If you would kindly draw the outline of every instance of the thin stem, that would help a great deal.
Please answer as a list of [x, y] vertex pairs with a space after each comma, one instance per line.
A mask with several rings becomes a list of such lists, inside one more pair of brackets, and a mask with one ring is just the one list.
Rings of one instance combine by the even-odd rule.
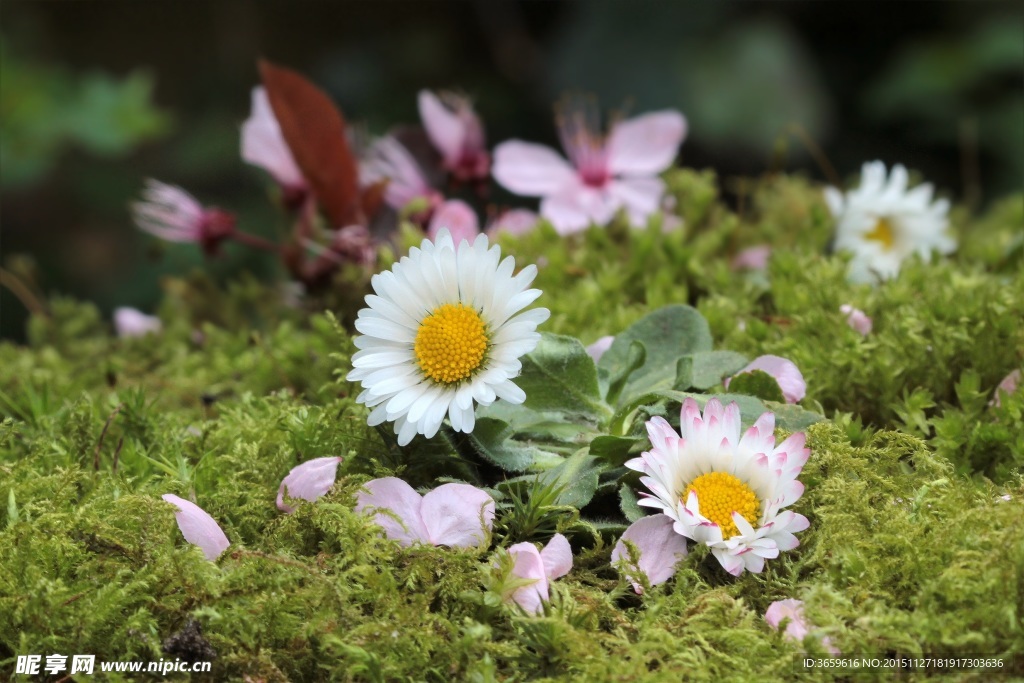
[[258, 236], [238, 230], [231, 232], [231, 237], [241, 243], [253, 248], [276, 253], [280, 253], [281, 247], [277, 244]]
[[794, 124], [789, 128], [795, 136], [800, 139], [827, 179], [834, 187], [842, 187], [842, 181], [835, 169], [831, 164], [821, 148], [810, 136], [804, 127], [798, 124]]
[[44, 304], [17, 276], [4, 268], [0, 268], [0, 284], [8, 288], [31, 313], [47, 317], [48, 313]]

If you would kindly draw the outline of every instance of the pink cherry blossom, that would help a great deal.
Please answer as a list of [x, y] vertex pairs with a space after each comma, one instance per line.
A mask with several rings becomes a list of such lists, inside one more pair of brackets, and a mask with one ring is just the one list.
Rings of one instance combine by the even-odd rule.
[[[784, 638], [801, 643], [811, 630], [803, 614], [804, 601], [796, 599], [787, 599], [771, 603], [764, 616], [765, 620], [773, 629], [778, 630], [783, 620], [787, 620], [786, 628], [784, 632]], [[824, 637], [821, 642], [828, 652], [834, 655], [840, 654], [839, 650], [832, 645], [829, 637]]]
[[287, 513], [292, 513], [295, 509], [284, 502], [284, 495], [313, 502], [328, 492], [335, 482], [338, 464], [342, 461], [342, 457], [323, 457], [307, 461], [293, 468], [283, 480], [280, 485], [277, 497], [277, 507]]
[[645, 576], [649, 585], [654, 586], [665, 582], [674, 575], [679, 562], [686, 558], [687, 554], [686, 538], [675, 531], [673, 519], [662, 513], [643, 517], [632, 524], [624, 533], [612, 551], [611, 559], [613, 564], [622, 561], [628, 561], [629, 555], [625, 542], [630, 540], [639, 552], [638, 566], [627, 569], [626, 574], [638, 594], [643, 594], [643, 586], [632, 570], [637, 570]]
[[407, 547], [417, 543], [455, 547], [476, 547], [485, 539], [492, 525], [495, 512], [495, 502], [486, 492], [470, 485], [451, 483], [442, 485], [422, 496], [404, 481], [393, 476], [369, 481], [358, 494], [356, 512], [374, 513], [374, 521], [382, 527], [387, 537]]
[[535, 614], [543, 610], [543, 604], [549, 600], [549, 583], [571, 571], [573, 561], [571, 548], [566, 538], [560, 534], [555, 534], [544, 548], [539, 551], [533, 543], [520, 543], [512, 546], [507, 550], [514, 560], [514, 565], [511, 573], [514, 578], [532, 580], [532, 583], [516, 588], [506, 599], [515, 603], [527, 612]]
[[596, 363], [610, 347], [614, 340], [614, 336], [603, 336], [593, 343], [586, 347], [586, 351]]
[[120, 307], [114, 310], [113, 318], [115, 327], [118, 337], [125, 338], [141, 337], [161, 332], [162, 324], [158, 317], [147, 315], [136, 309], [128, 307]]
[[501, 213], [488, 225], [486, 232], [492, 239], [501, 233], [513, 235], [522, 235], [535, 229], [541, 217], [534, 212], [526, 209], [512, 209]]
[[133, 217], [138, 227], [144, 231], [166, 241], [199, 243], [208, 254], [214, 254], [223, 240], [235, 234], [235, 216], [216, 207], [205, 207], [183, 188], [148, 179], [142, 194], [143, 201], [132, 203]]
[[186, 541], [200, 547], [208, 560], [213, 561], [217, 559], [230, 544], [222, 529], [208, 513], [193, 503], [172, 494], [164, 494], [161, 499], [176, 506], [178, 510], [175, 515], [179, 528]]
[[731, 264], [732, 269], [737, 271], [742, 270], [764, 270], [767, 266], [771, 253], [771, 248], [767, 245], [759, 245], [744, 249], [735, 256]]
[[426, 90], [421, 90], [418, 97], [419, 112], [425, 129], [434, 147], [441, 153], [443, 166], [459, 181], [483, 180], [487, 178], [490, 165], [490, 157], [487, 151], [483, 126], [468, 99], [453, 93], [443, 92], [438, 96]]
[[[800, 371], [792, 361], [775, 355], [764, 355], [757, 358], [733, 376], [757, 370], [765, 372], [773, 377], [778, 382], [787, 403], [796, 403], [803, 399], [806, 394], [806, 383]], [[724, 380], [724, 387], [728, 388], [732, 378]]]
[[840, 312], [846, 316], [847, 324], [853, 329], [863, 336], [867, 336], [871, 333], [873, 325], [872, 319], [862, 311], [848, 304], [843, 304], [840, 308]]
[[360, 181], [363, 186], [369, 186], [384, 180], [388, 181], [384, 199], [389, 206], [397, 211], [401, 211], [415, 200], [425, 203], [428, 212], [436, 208], [444, 199], [442, 195], [430, 185], [418, 163], [406, 147], [391, 135], [375, 140], [366, 152], [360, 165]]
[[686, 120], [677, 110], [666, 110], [643, 115], [613, 124], [607, 138], [600, 135], [592, 107], [569, 104], [558, 119], [562, 145], [569, 158], [568, 162], [547, 146], [515, 140], [503, 143], [495, 149], [494, 178], [505, 188], [518, 195], [542, 197], [540, 212], [562, 235], [584, 230], [589, 224], [606, 225], [620, 209], [625, 210], [633, 225], [641, 225], [659, 209], [665, 185], [657, 175], [669, 167], [675, 158], [686, 131]]
[[1012, 394], [1016, 391], [1022, 377], [1021, 369], [1015, 369], [1004, 378], [997, 387], [990, 402], [989, 406], [1001, 407], [1001, 393]]
[[242, 124], [241, 135], [241, 154], [243, 161], [266, 170], [286, 192], [296, 195], [306, 193], [308, 186], [284, 137], [269, 101], [266, 90], [262, 85], [252, 89], [252, 101], [250, 117]]
[[447, 200], [438, 207], [431, 218], [427, 233], [428, 239], [436, 241], [439, 231], [443, 228], [447, 228], [456, 244], [464, 240], [472, 243], [480, 232], [478, 219], [474, 210], [467, 204], [460, 200]]

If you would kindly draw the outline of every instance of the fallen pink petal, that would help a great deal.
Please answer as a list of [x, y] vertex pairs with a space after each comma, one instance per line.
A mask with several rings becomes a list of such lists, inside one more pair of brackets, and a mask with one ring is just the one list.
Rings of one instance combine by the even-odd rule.
[[175, 516], [180, 530], [186, 541], [200, 547], [207, 559], [214, 562], [226, 549], [230, 543], [220, 526], [210, 515], [198, 506], [173, 494], [164, 494], [161, 499], [178, 507]]
[[277, 496], [277, 507], [287, 513], [292, 513], [295, 509], [285, 503], [285, 497], [302, 499], [313, 502], [328, 492], [336, 480], [337, 468], [342, 459], [341, 457], [322, 457], [305, 462], [293, 468], [281, 483]]
[[476, 547], [485, 539], [492, 526], [495, 512], [494, 500], [484, 491], [467, 484], [450, 483], [442, 485], [422, 496], [404, 481], [394, 477], [373, 480], [365, 484], [357, 496], [356, 512], [373, 513], [373, 520], [382, 527], [387, 537], [398, 542], [405, 547], [420, 543], [438, 546], [461, 547]]
[[[804, 617], [804, 602], [798, 599], [786, 599], [771, 603], [764, 616], [765, 620], [773, 629], [778, 630], [783, 622], [786, 622], [784, 637], [800, 644], [811, 630]], [[821, 642], [828, 652], [837, 656], [841, 652], [831, 644], [831, 640], [827, 637], [823, 637]]]
[[133, 308], [127, 307], [120, 307], [114, 310], [113, 318], [117, 336], [121, 338], [137, 338], [162, 332], [162, 322], [158, 317], [145, 314]]
[[[674, 521], [665, 514], [644, 516], [629, 526], [614, 547], [610, 558], [613, 564], [628, 560], [629, 554], [625, 541], [632, 542], [639, 553], [639, 559], [635, 568], [645, 576], [649, 585], [654, 586], [664, 583], [675, 574], [678, 564], [688, 556], [686, 538], [673, 529]], [[643, 587], [639, 577], [627, 569], [627, 576], [638, 594], [643, 594]]]
[[871, 333], [873, 325], [873, 320], [862, 311], [848, 304], [843, 304], [840, 308], [840, 312], [846, 316], [847, 324], [853, 329], [863, 336], [867, 336]]
[[759, 245], [744, 249], [737, 254], [731, 262], [731, 266], [733, 270], [749, 270], [758, 271], [766, 269], [771, 253], [771, 248], [767, 245]]
[[993, 397], [990, 402], [990, 406], [999, 407], [1002, 405], [1001, 394], [1005, 394], [1009, 395], [1015, 393], [1021, 381], [1022, 373], [1020, 369], [1015, 369], [1006, 376], [999, 384], [994, 392]]
[[502, 212], [488, 225], [486, 232], [490, 237], [494, 238], [503, 233], [510, 235], [523, 235], [535, 229], [540, 219], [538, 213], [525, 209], [513, 209]]
[[[737, 375], [757, 370], [762, 371], [772, 376], [778, 382], [787, 403], [798, 403], [806, 396], [806, 383], [799, 369], [792, 361], [775, 355], [765, 355], [757, 358], [738, 372]], [[732, 378], [728, 378], [724, 381], [724, 385], [727, 389]]]
[[539, 613], [543, 608], [543, 604], [549, 600], [549, 586], [550, 582], [566, 574], [571, 570], [573, 562], [571, 548], [566, 538], [560, 534], [555, 534], [544, 548], [539, 551], [533, 543], [526, 542], [513, 545], [507, 550], [514, 560], [512, 572], [513, 578], [529, 580], [533, 582], [515, 589], [508, 598], [529, 613]]

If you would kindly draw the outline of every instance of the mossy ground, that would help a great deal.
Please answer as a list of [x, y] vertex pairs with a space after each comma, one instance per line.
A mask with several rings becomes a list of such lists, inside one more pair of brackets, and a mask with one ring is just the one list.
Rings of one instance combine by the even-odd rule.
[[[209, 680], [294, 681], [603, 680], [832, 680], [836, 673], [802, 669], [804, 654], [826, 655], [816, 636], [827, 635], [844, 654], [1002, 655], [1007, 666], [996, 676], [1024, 676], [1024, 391], [989, 406], [994, 385], [1024, 361], [1024, 197], [1012, 197], [978, 219], [953, 214], [962, 249], [951, 261], [935, 264], [907, 263], [899, 279], [874, 288], [846, 284], [842, 257], [824, 255], [832, 226], [817, 189], [799, 178], [769, 177], [755, 182], [740, 214], [719, 203], [712, 175], [680, 170], [668, 178], [687, 224], [681, 232], [631, 231], [619, 225], [563, 240], [545, 227], [523, 238], [500, 240], [520, 263], [535, 262], [551, 319], [544, 329], [595, 341], [664, 304], [691, 303], [710, 321], [717, 348], [784, 355], [801, 367], [808, 384], [807, 404], [831, 418], [807, 430], [811, 457], [801, 477], [807, 492], [794, 508], [812, 521], [797, 549], [769, 562], [764, 573], [733, 578], [697, 550], [673, 580], [638, 597], [608, 564], [616, 534], [576, 532], [571, 513], [555, 523], [574, 543], [575, 568], [559, 582], [546, 615], [529, 617], [499, 602], [492, 549], [399, 548], [353, 511], [355, 492], [367, 478], [399, 472], [415, 486], [433, 486], [445, 462], [415, 460], [367, 425], [353, 386], [343, 380], [352, 347], [344, 326], [355, 315], [368, 275], [349, 271], [336, 294], [290, 309], [274, 288], [250, 280], [217, 289], [201, 276], [167, 283], [162, 336], [116, 340], [93, 306], [54, 298], [49, 316], [32, 319], [28, 347], [0, 344], [0, 503], [0, 672], [12, 672], [14, 654], [91, 653], [104, 660], [160, 659], [163, 642], [194, 619], [217, 654]], [[331, 494], [286, 516], [275, 507], [276, 488], [291, 466], [330, 454], [346, 457]], [[221, 524], [233, 545], [215, 564], [182, 540], [163, 492], [193, 498]], [[770, 601], [800, 597], [817, 631], [801, 645], [785, 641], [762, 617]], [[765, 242], [775, 253], [766, 273], [736, 274], [727, 265], [736, 249]], [[850, 302], [874, 318], [874, 332], [865, 339], [848, 327], [838, 306]], [[990, 681], [994, 673], [921, 671], [908, 676]], [[522, 539], [500, 520], [492, 544], [501, 547]]]

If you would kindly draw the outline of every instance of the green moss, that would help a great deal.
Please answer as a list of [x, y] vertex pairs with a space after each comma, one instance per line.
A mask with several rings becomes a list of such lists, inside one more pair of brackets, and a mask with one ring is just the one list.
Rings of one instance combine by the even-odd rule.
[[[159, 659], [163, 641], [195, 618], [218, 655], [211, 680], [319, 681], [577, 680], [833, 680], [833, 673], [802, 669], [803, 652], [825, 655], [820, 635], [848, 654], [986, 654], [1016, 657], [1004, 673], [1024, 676], [1024, 542], [1019, 531], [1024, 512], [1024, 391], [989, 406], [995, 384], [1024, 361], [1024, 272], [1019, 266], [1020, 199], [1011, 198], [977, 221], [955, 218], [965, 248], [950, 262], [907, 264], [900, 278], [875, 288], [846, 284], [842, 257], [822, 256], [831, 228], [818, 189], [801, 179], [778, 176], [750, 182], [739, 214], [720, 203], [712, 174], [681, 171], [667, 178], [687, 227], [664, 234], [657, 224], [633, 233], [620, 224], [562, 239], [547, 226], [518, 240], [501, 238], [519, 262], [541, 262], [537, 283], [553, 316], [544, 329], [595, 341], [664, 304], [693, 303], [708, 318], [717, 348], [790, 357], [808, 382], [807, 407], [821, 406], [831, 419], [807, 430], [812, 456], [801, 477], [807, 492], [794, 508], [812, 521], [798, 548], [768, 563], [764, 573], [732, 578], [705, 552], [696, 549], [673, 580], [640, 597], [608, 566], [622, 519], [577, 519], [575, 511], [548, 505], [532, 527], [522, 520], [529, 505], [501, 498], [493, 546], [544, 539], [556, 528], [569, 535], [576, 552], [574, 571], [556, 583], [545, 615], [530, 617], [500, 602], [502, 571], [492, 550], [402, 549], [353, 512], [355, 492], [368, 478], [397, 472], [417, 486], [433, 486], [442, 474], [493, 485], [499, 477], [489, 465], [457, 459], [443, 440], [399, 451], [388, 433], [370, 429], [344, 375], [353, 346], [346, 331], [322, 312], [325, 300], [309, 299], [298, 309], [282, 305], [278, 289], [247, 280], [220, 292], [200, 276], [167, 283], [164, 334], [137, 340], [115, 340], [93, 306], [60, 299], [50, 301], [51, 318], [32, 320], [28, 347], [0, 346], [0, 502], [0, 632], [0, 670], [9, 670], [15, 653], [92, 653], [105, 660]], [[286, 516], [274, 506], [279, 481], [298, 462], [330, 455], [344, 456], [337, 484], [327, 496]], [[233, 545], [213, 564], [181, 538], [163, 492], [192, 498], [220, 522]], [[793, 644], [766, 626], [762, 613], [773, 600], [799, 596], [815, 629], [805, 643]], [[776, 248], [767, 274], [734, 273], [727, 263], [740, 248], [764, 242]], [[348, 273], [345, 295], [332, 295], [332, 309], [341, 322], [352, 320], [366, 277]], [[873, 334], [861, 338], [837, 309], [850, 302], [874, 318]]]

